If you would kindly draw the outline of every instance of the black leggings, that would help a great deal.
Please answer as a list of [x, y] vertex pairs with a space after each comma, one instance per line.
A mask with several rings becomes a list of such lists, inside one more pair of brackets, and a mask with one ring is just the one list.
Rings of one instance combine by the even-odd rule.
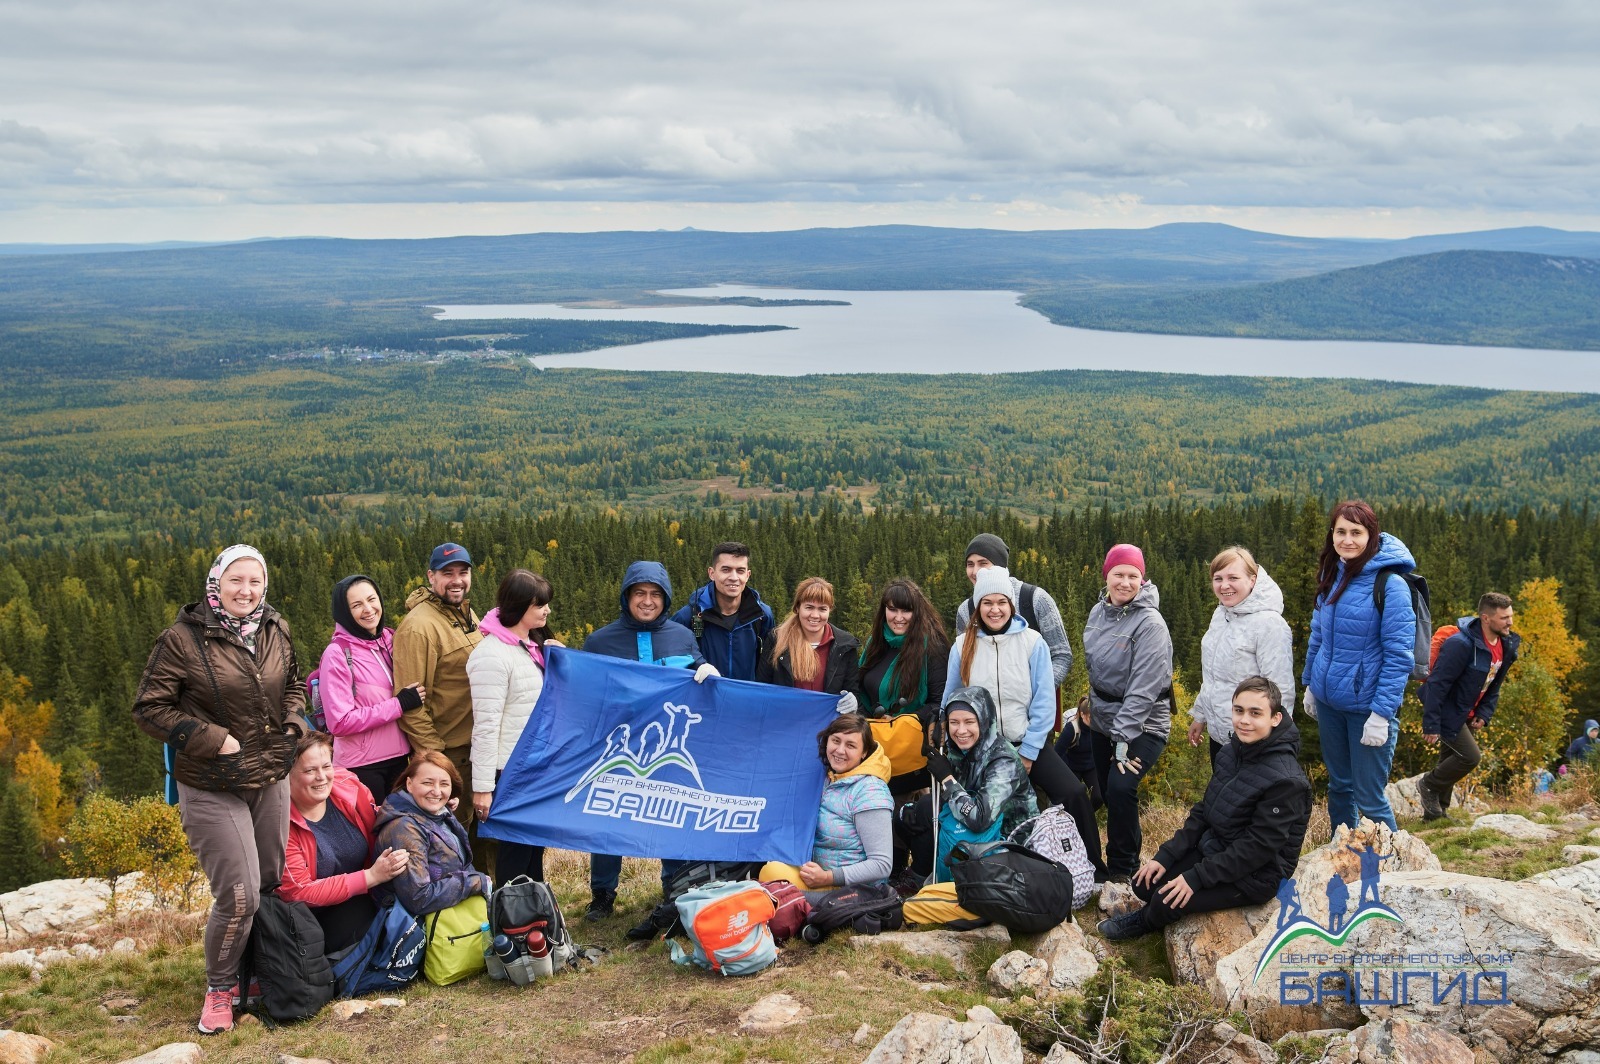
[[1077, 827], [1090, 862], [1097, 872], [1105, 872], [1099, 830], [1089, 792], [1084, 783], [1067, 764], [1055, 747], [1047, 743], [1035, 760], [1029, 775], [1030, 782], [1047, 796], [1051, 803], [1063, 806], [1072, 817]]
[[410, 759], [406, 754], [381, 761], [355, 767], [350, 770], [372, 795], [375, 805], [382, 806], [394, 783], [404, 771]]
[[1115, 743], [1099, 732], [1090, 731], [1099, 782], [1107, 808], [1107, 843], [1105, 857], [1107, 871], [1112, 875], [1131, 875], [1139, 866], [1142, 837], [1138, 805], [1138, 784], [1154, 766], [1164, 750], [1166, 739], [1145, 732], [1129, 743], [1128, 757], [1141, 763], [1139, 771], [1119, 771], [1114, 764]]

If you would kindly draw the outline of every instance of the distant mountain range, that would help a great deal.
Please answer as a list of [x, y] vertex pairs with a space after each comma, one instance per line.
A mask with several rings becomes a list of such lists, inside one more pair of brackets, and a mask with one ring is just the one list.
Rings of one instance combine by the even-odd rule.
[[1443, 251], [1289, 280], [1174, 296], [1101, 292], [1033, 298], [1027, 302], [1056, 322], [1085, 328], [1198, 335], [1311, 339], [1347, 339], [1600, 350], [1600, 259], [1505, 251]]
[[[1009, 289], [1056, 322], [1097, 328], [1230, 335], [1379, 339], [1600, 349], [1592, 276], [1587, 267], [1555, 268], [1540, 263], [1600, 259], [1600, 233], [1524, 228], [1387, 240], [1303, 239], [1199, 222], [1150, 228], [1024, 232], [889, 226], [766, 233], [622, 232], [403, 240], [283, 239], [206, 246], [100, 250], [12, 247], [0, 257], [0, 365], [94, 372], [117, 368], [184, 372], [296, 347], [426, 345], [447, 336], [426, 308], [451, 303], [497, 304], [639, 298], [657, 290], [727, 282], [818, 289]], [[502, 333], [527, 329], [502, 322]]]

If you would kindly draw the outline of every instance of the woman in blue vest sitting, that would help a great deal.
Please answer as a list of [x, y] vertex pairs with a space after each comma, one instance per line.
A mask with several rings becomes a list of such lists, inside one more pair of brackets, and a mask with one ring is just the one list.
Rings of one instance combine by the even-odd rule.
[[890, 765], [886, 751], [874, 740], [868, 721], [857, 713], [839, 715], [818, 736], [818, 752], [829, 776], [822, 795], [812, 860], [798, 867], [771, 861], [760, 872], [761, 880], [783, 879], [817, 895], [837, 887], [885, 883], [891, 870], [894, 804], [888, 788]]

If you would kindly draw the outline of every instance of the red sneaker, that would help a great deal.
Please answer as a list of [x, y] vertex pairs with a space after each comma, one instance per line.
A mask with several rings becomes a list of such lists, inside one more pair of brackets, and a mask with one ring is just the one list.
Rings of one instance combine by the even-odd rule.
[[233, 989], [207, 990], [197, 1029], [204, 1034], [213, 1034], [233, 1029], [234, 1024], [233, 999]]
[[246, 1009], [252, 1009], [259, 1003], [261, 996], [261, 988], [257, 979], [251, 978], [246, 994], [241, 998], [239, 985], [235, 985], [230, 992], [230, 1000], [235, 1009], [242, 1007]]

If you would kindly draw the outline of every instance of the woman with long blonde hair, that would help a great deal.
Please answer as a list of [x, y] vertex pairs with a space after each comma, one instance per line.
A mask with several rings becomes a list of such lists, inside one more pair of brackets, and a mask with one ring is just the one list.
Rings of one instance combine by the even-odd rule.
[[835, 599], [832, 584], [819, 577], [807, 577], [795, 589], [791, 614], [763, 640], [758, 659], [756, 679], [761, 682], [840, 695], [840, 712], [856, 710], [854, 691], [859, 685], [859, 642], [853, 635], [831, 624], [829, 619]]

